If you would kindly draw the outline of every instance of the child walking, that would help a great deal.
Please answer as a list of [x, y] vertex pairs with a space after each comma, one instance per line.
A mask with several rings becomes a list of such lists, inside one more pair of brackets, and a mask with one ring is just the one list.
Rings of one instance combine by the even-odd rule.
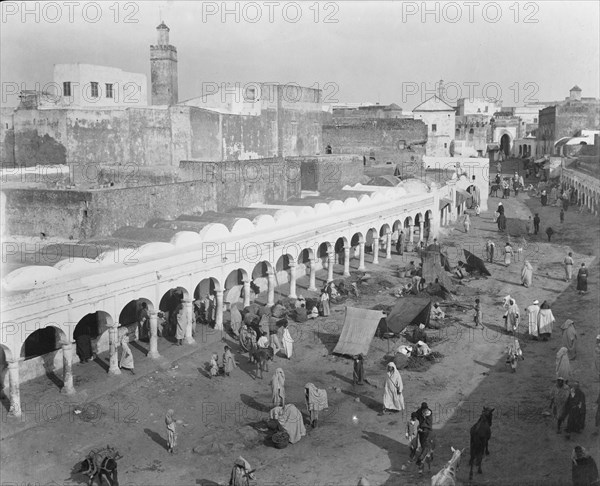
[[214, 352], [211, 357], [210, 364], [210, 378], [217, 376], [219, 371], [218, 360], [218, 355]]
[[418, 447], [418, 431], [419, 423], [416, 412], [412, 412], [410, 419], [407, 423], [407, 429], [406, 436], [409, 441], [410, 457], [411, 461], [415, 457]]

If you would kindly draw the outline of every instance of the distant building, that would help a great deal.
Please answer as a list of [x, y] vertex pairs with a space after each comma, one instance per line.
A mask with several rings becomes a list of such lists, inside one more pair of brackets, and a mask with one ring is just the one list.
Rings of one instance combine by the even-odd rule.
[[455, 109], [437, 96], [433, 96], [416, 107], [412, 110], [415, 120], [421, 120], [428, 126], [428, 132], [426, 148], [426, 155], [433, 156], [446, 156], [450, 155], [450, 147], [455, 135]]
[[405, 118], [401, 107], [394, 103], [387, 105], [382, 105], [378, 103], [352, 103], [348, 104], [333, 105], [333, 113], [334, 119], [355, 118], [376, 119]]
[[466, 115], [457, 115], [455, 120], [454, 155], [471, 156], [484, 156], [487, 149], [487, 145], [491, 140], [491, 131], [490, 118], [485, 114], [470, 114]]
[[140, 73], [132, 73], [113, 67], [77, 63], [75, 64], [54, 64], [53, 83], [49, 83], [44, 92], [30, 91], [23, 91], [20, 96], [21, 100], [19, 108], [24, 109], [89, 108], [95, 109], [102, 108], [116, 108], [139, 107], [147, 106], [147, 79], [145, 75]]
[[579, 135], [582, 130], [596, 130], [600, 128], [600, 101], [596, 98], [581, 98], [582, 89], [575, 85], [570, 91], [569, 97], [562, 101], [539, 111], [539, 125], [537, 133], [538, 155], [552, 155], [558, 154], [555, 143], [565, 137], [574, 137]]
[[480, 115], [490, 118], [497, 112], [502, 111], [502, 101], [493, 101], [486, 98], [462, 98], [457, 101], [457, 116]]

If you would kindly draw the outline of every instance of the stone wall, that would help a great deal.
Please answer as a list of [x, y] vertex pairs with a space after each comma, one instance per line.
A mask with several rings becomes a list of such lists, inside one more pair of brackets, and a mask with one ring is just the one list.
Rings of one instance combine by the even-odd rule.
[[423, 145], [413, 145], [410, 151], [407, 147], [415, 143], [424, 143], [427, 139], [427, 127], [421, 120], [401, 119], [356, 119], [323, 126], [323, 145], [330, 144], [334, 154], [356, 154], [364, 157], [367, 165], [388, 163], [395, 164], [401, 163], [415, 157], [420, 161], [424, 152]]
[[[82, 239], [112, 235], [118, 229], [125, 226], [143, 227], [151, 219], [173, 219], [182, 214], [201, 213], [208, 210], [225, 211], [233, 207], [246, 206], [252, 203], [268, 203], [300, 196], [300, 178], [297, 171], [291, 172], [285, 184], [279, 183], [277, 168], [283, 163], [277, 159], [269, 159], [219, 164], [212, 162], [183, 162], [179, 181], [166, 182], [172, 175], [164, 174], [149, 184], [151, 174], [138, 176], [138, 184], [127, 187], [114, 187], [86, 190], [59, 190], [5, 187], [3, 191], [6, 196], [6, 233], [13, 235], [38, 236], [42, 232], [49, 236]], [[213, 172], [218, 168], [228, 167], [226, 172]]]
[[295, 163], [300, 163], [301, 167], [302, 190], [317, 191], [325, 193], [335, 191], [340, 189], [346, 185], [353, 185], [360, 181], [364, 173], [364, 167], [362, 157], [355, 155], [334, 155], [329, 155], [309, 157], [291, 157], [286, 160]]

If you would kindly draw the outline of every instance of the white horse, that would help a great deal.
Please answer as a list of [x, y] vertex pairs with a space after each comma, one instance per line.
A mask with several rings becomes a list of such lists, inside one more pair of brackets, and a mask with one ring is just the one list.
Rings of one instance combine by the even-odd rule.
[[456, 474], [458, 470], [460, 465], [460, 461], [463, 450], [455, 449], [451, 447], [453, 454], [452, 458], [448, 462], [438, 473], [431, 478], [431, 486], [455, 486], [455, 482]]

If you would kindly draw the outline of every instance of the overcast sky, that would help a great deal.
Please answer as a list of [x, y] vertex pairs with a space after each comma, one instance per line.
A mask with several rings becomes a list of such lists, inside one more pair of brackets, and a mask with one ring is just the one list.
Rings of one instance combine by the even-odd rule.
[[[408, 111], [430, 95], [440, 78], [449, 83], [448, 96], [451, 100], [469, 95], [469, 84], [474, 95], [495, 97], [499, 85], [504, 106], [522, 105], [525, 98], [543, 101], [564, 99], [573, 85], [580, 85], [584, 96], [599, 97], [599, 1], [568, 2], [374, 2], [279, 2], [84, 2], [70, 8], [69, 2], [2, 2], [0, 72], [5, 106], [17, 104], [17, 97], [9, 94], [13, 83], [23, 84], [28, 90], [52, 80], [53, 63], [86, 63], [112, 66], [149, 75], [149, 45], [156, 42], [156, 27], [162, 18], [170, 28], [170, 42], [178, 48], [179, 98], [183, 100], [200, 95], [203, 83], [291, 82], [323, 88], [326, 102], [395, 102]], [[224, 5], [232, 12], [223, 18]], [[23, 16], [23, 4], [32, 12]], [[424, 6], [431, 11], [423, 19]]]

